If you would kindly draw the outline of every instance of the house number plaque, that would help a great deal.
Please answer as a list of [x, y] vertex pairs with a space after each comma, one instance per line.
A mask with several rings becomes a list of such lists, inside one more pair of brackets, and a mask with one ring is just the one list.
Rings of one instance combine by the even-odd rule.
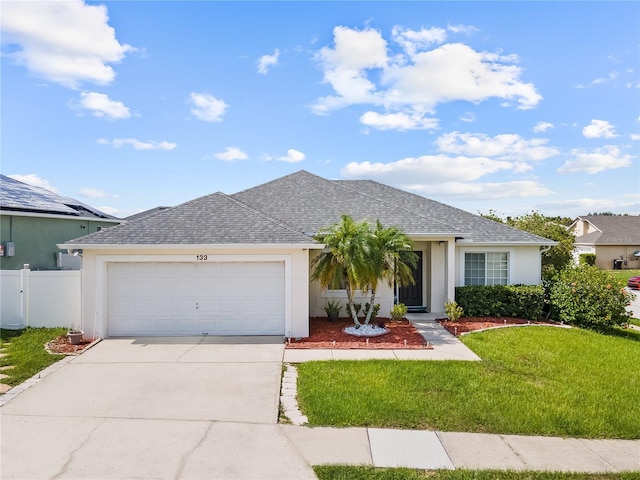
[[196, 260], [201, 261], [206, 261], [208, 258], [206, 254], [199, 254], [197, 255], [196, 256]]

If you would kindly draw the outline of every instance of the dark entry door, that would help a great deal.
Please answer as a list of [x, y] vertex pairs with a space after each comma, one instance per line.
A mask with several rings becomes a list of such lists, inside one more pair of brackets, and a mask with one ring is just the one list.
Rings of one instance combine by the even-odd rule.
[[423, 268], [423, 251], [417, 251], [415, 252], [418, 257], [418, 261], [414, 270], [413, 271], [413, 276], [415, 281], [414, 285], [399, 288], [399, 303], [403, 303], [408, 307], [419, 307], [423, 306], [423, 298], [422, 294], [423, 290], [422, 274]]

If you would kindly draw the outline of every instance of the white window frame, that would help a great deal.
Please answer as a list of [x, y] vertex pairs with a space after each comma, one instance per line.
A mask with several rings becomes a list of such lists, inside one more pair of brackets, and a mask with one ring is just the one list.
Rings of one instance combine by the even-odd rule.
[[[461, 283], [463, 286], [472, 285], [478, 285], [476, 284], [467, 284], [467, 254], [480, 255], [484, 255], [484, 283], [480, 285], [510, 285], [511, 256], [509, 251], [501, 250], [466, 250], [462, 252], [461, 279]], [[506, 278], [504, 279], [505, 283], [495, 283], [495, 277], [490, 277], [489, 274], [487, 258], [487, 254], [494, 255], [502, 255], [506, 256]]]

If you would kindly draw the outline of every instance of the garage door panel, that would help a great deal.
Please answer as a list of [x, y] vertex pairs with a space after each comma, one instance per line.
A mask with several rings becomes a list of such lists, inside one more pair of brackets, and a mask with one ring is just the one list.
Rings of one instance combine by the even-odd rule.
[[275, 335], [284, 334], [284, 262], [244, 262], [172, 263], [161, 263], [108, 264], [107, 310], [109, 335], [250, 335]]

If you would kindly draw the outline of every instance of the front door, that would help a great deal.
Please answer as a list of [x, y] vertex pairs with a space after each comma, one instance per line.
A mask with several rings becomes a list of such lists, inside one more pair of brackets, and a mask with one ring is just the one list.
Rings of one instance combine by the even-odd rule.
[[399, 288], [399, 297], [398, 302], [403, 303], [408, 307], [423, 307], [423, 274], [422, 276], [423, 268], [423, 251], [416, 251], [415, 254], [417, 255], [418, 259], [416, 266], [412, 273], [415, 281], [414, 285]]

